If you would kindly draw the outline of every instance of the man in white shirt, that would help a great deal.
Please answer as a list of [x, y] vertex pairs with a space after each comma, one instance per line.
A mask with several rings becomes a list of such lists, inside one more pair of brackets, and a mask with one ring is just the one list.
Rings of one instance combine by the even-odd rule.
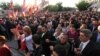
[[94, 43], [89, 39], [92, 37], [92, 32], [90, 30], [86, 29], [82, 29], [81, 31], [80, 29], [80, 34], [79, 38], [81, 42], [79, 46], [80, 47], [75, 49], [75, 53], [80, 56], [100, 56], [100, 48]]
[[[81, 42], [81, 44], [80, 44], [79, 48], [81, 49], [81, 53], [86, 46], [91, 41], [89, 40], [87, 42]], [[81, 46], [81, 47], [80, 47]]]

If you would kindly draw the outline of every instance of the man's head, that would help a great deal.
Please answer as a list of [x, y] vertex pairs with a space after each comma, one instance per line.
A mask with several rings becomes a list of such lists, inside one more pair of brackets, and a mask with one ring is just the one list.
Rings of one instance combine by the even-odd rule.
[[59, 39], [61, 44], [65, 44], [67, 42], [68, 38], [69, 37], [65, 34], [61, 34], [59, 37], [61, 38]]
[[63, 46], [59, 45], [57, 45], [56, 47], [55, 45], [53, 52], [53, 56], [66, 56], [66, 50]]
[[40, 35], [36, 34], [34, 34], [32, 38], [34, 43], [36, 44], [40, 44], [41, 40], [41, 39]]
[[81, 31], [80, 29], [80, 37], [79, 37], [81, 42], [85, 42], [89, 40], [90, 40], [90, 39], [92, 36], [92, 32], [90, 30], [86, 29], [82, 29]]
[[30, 35], [32, 32], [30, 27], [28, 26], [24, 26], [23, 29], [24, 34], [26, 35]]
[[40, 24], [37, 28], [37, 33], [41, 33], [42, 31], [42, 26]]
[[48, 22], [47, 25], [48, 30], [49, 29], [52, 28], [53, 24], [52, 26], [52, 22]]
[[45, 25], [43, 27], [42, 25], [42, 30], [43, 34], [45, 32], [47, 32], [47, 26]]
[[93, 17], [92, 22], [93, 25], [96, 26], [98, 25], [98, 19], [95, 17]]

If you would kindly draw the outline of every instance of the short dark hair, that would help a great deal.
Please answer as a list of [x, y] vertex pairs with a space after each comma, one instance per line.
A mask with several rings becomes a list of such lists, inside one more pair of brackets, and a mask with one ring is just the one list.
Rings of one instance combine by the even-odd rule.
[[95, 19], [92, 21], [98, 21], [98, 18], [96, 17], [91, 17]]
[[40, 44], [41, 42], [41, 36], [37, 34], [34, 34], [32, 38], [34, 43], [36, 44]]
[[91, 38], [92, 36], [92, 32], [88, 29], [83, 29], [79, 31], [85, 34], [85, 36], [86, 36]]
[[41, 26], [47, 29], [47, 25], [43, 25]]
[[66, 56], [66, 50], [63, 46], [59, 45], [57, 45], [54, 47], [54, 51], [60, 56]]

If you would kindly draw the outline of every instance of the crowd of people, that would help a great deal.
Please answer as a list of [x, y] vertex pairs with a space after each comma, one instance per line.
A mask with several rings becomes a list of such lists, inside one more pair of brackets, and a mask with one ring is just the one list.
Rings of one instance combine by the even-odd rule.
[[[23, 52], [25, 56], [100, 56], [100, 14], [99, 12], [87, 11], [76, 11], [78, 12], [73, 11], [70, 11], [66, 12], [52, 12], [54, 13], [49, 12], [45, 14], [46, 13], [41, 13], [40, 15], [36, 16], [36, 15], [24, 17], [12, 18], [4, 18], [0, 19], [0, 38], [3, 38], [1, 39], [0, 40], [0, 56], [12, 56], [11, 53], [10, 49], [6, 47], [4, 48], [7, 50], [7, 54], [9, 53], [9, 55], [4, 55], [6, 52], [6, 51], [1, 49], [3, 49], [3, 45], [7, 42], [5, 41], [10, 41], [14, 39], [16, 39], [18, 43], [18, 49]], [[1, 36], [5, 36], [5, 38], [3, 37]], [[1, 52], [4, 51], [5, 53]]]

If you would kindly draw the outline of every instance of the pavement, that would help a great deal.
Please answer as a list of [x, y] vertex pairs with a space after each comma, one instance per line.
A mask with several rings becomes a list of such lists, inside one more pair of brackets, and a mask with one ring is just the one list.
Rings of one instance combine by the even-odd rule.
[[24, 56], [24, 53], [22, 51], [18, 50], [18, 45], [17, 40], [11, 40], [13, 41], [8, 41], [7, 44], [10, 48], [11, 52], [12, 52], [13, 56]]

